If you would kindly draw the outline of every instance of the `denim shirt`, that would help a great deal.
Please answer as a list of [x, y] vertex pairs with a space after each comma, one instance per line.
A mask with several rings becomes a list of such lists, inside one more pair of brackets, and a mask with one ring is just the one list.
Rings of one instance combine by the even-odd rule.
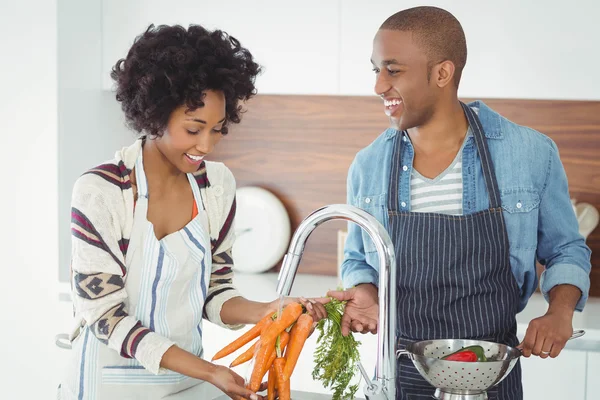
[[[578, 230], [578, 224], [570, 199], [566, 175], [555, 143], [548, 137], [532, 129], [515, 124], [492, 110], [481, 101], [468, 104], [477, 112], [483, 127], [497, 178], [509, 243], [510, 265], [520, 291], [520, 313], [525, 307], [528, 300], [537, 287], [536, 260], [546, 267], [540, 281], [540, 289], [547, 301], [549, 292], [555, 285], [570, 284], [579, 288], [583, 293], [575, 309], [581, 311], [586, 303], [590, 286], [591, 252]], [[403, 140], [399, 189], [399, 208], [410, 212], [410, 179], [413, 166], [414, 150], [409, 138], [401, 132], [390, 128], [384, 132], [372, 143], [357, 154], [349, 170], [347, 182], [347, 203], [369, 212], [388, 229], [387, 195], [393, 149], [396, 140]], [[346, 288], [362, 283], [378, 284], [378, 258], [375, 247], [369, 236], [353, 223], [349, 223], [343, 263], [341, 269], [343, 283]], [[467, 215], [489, 208], [489, 200], [480, 160], [473, 137], [469, 136], [463, 150], [463, 213]]]

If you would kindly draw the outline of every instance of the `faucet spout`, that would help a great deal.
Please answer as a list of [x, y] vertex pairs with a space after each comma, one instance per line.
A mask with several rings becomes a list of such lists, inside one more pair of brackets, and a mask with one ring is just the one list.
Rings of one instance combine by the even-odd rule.
[[356, 207], [344, 204], [333, 204], [321, 208], [313, 212], [303, 220], [293, 235], [288, 251], [284, 258], [278, 279], [277, 292], [280, 296], [289, 296], [305, 246], [306, 241], [315, 228], [323, 223], [332, 220], [346, 220], [355, 223], [368, 233], [375, 245], [379, 260], [379, 279], [378, 283], [379, 307], [378, 336], [378, 346], [376, 368], [376, 381], [367, 384], [366, 394], [367, 398], [388, 399], [395, 399], [396, 360], [395, 353], [396, 344], [395, 340], [396, 318], [395, 308], [396, 304], [396, 265], [394, 249], [391, 239], [383, 225], [367, 212]]

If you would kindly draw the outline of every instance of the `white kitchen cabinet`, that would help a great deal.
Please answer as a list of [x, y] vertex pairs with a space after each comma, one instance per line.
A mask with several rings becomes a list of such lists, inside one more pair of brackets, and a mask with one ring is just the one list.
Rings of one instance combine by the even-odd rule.
[[[198, 23], [210, 28], [221, 28], [240, 39], [253, 53], [265, 71], [257, 80], [258, 93], [287, 94], [372, 95], [374, 82], [370, 61], [373, 37], [384, 19], [402, 9], [422, 4], [416, 1], [379, 0], [374, 2], [343, 0], [320, 1], [310, 0], [300, 2], [265, 0], [257, 3], [240, 0], [216, 2], [186, 0], [170, 3], [163, 0], [131, 1], [104, 0], [102, 13], [103, 27], [102, 42], [103, 52], [102, 71], [103, 89], [111, 89], [110, 69], [119, 58], [124, 57], [134, 38], [150, 24]], [[467, 35], [468, 59], [459, 94], [463, 97], [498, 98], [600, 100], [600, 81], [590, 80], [587, 66], [600, 63], [600, 52], [588, 52], [588, 44], [600, 38], [594, 19], [600, 8], [595, 0], [579, 0], [577, 7], [557, 2], [545, 8], [543, 16], [538, 12], [539, 4], [510, 0], [503, 2], [481, 2], [474, 0], [435, 0], [428, 3], [447, 9], [459, 19]], [[495, 18], [481, 18], [484, 14]]]
[[[538, 2], [524, 2], [517, 0], [509, 0], [502, 2], [483, 2], [475, 0], [434, 0], [426, 3], [443, 8], [453, 13], [461, 23], [466, 34], [468, 53], [467, 65], [461, 83], [459, 95], [463, 97], [543, 99], [600, 99], [600, 83], [590, 84], [588, 66], [600, 63], [600, 52], [589, 52], [587, 46], [594, 37], [597, 43], [600, 38], [595, 21], [600, 10], [600, 5], [592, 0], [579, 0], [576, 7], [571, 3], [550, 2], [540, 15]], [[423, 4], [414, 0], [380, 0], [372, 2], [360, 1], [341, 1], [340, 93], [346, 95], [373, 95], [374, 76], [371, 72], [370, 60], [374, 35], [386, 18], [398, 11]]]
[[350, 1], [342, 1], [341, 5], [340, 50], [340, 90], [343, 95], [374, 95], [375, 75], [372, 71], [371, 56], [373, 39], [379, 27], [386, 18], [403, 8], [407, 8], [416, 5], [403, 2], [385, 0], [376, 2]]
[[600, 352], [587, 352], [587, 375], [586, 400], [592, 400], [600, 398]]
[[[585, 394], [586, 390], [586, 352], [570, 350], [564, 350], [556, 359], [543, 359], [533, 356], [529, 358], [522, 357], [521, 359], [523, 374], [524, 398], [528, 400], [586, 400]], [[587, 399], [593, 399], [588, 396]]]
[[125, 2], [116, 0], [104, 0], [103, 5], [103, 49], [102, 74], [104, 89], [111, 89], [110, 70], [117, 60], [125, 56], [135, 37], [146, 29], [149, 24], [200, 24], [209, 29], [220, 28], [234, 36], [253, 53], [258, 63], [264, 66], [263, 74], [257, 78], [258, 93], [285, 94], [339, 94], [339, 10], [338, 1], [305, 0], [301, 2], [283, 2], [275, 0], [252, 2], [241, 0], [232, 0], [217, 2], [186, 0], [170, 3], [163, 0], [130, 0]]

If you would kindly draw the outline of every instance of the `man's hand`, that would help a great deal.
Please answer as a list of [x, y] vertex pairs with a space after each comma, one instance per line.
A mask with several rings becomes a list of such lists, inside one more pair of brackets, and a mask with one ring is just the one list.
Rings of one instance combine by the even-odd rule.
[[374, 334], [377, 333], [379, 311], [378, 298], [378, 290], [376, 286], [372, 284], [360, 284], [353, 288], [343, 291], [330, 291], [326, 294], [341, 301], [347, 301], [343, 317], [341, 321], [342, 335], [347, 336], [350, 331], [362, 333], [370, 332]]
[[553, 288], [550, 293], [550, 305], [547, 313], [543, 316], [531, 321], [526, 332], [524, 340], [518, 347], [522, 348], [523, 356], [528, 357], [534, 355], [544, 358], [550, 357], [554, 358], [558, 356], [571, 336], [573, 332], [572, 322], [575, 306], [581, 295], [580, 290], [572, 285], [560, 285]]
[[524, 357], [529, 357], [531, 354], [545, 358], [549, 357], [554, 358], [558, 356], [573, 332], [572, 323], [572, 317], [564, 313], [558, 313], [554, 314], [549, 312], [542, 317], [532, 320], [527, 329], [526, 335], [521, 345]]

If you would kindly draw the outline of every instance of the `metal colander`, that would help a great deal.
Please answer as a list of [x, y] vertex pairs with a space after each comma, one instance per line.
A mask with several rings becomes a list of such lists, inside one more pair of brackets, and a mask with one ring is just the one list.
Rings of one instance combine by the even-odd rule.
[[[420, 373], [431, 385], [446, 393], [467, 395], [484, 393], [488, 389], [497, 384], [508, 375], [516, 363], [521, 353], [518, 349], [497, 343], [473, 340], [449, 339], [445, 340], [429, 340], [408, 344], [405, 350], [399, 350], [396, 356], [407, 355]], [[447, 361], [440, 359], [465, 347], [477, 345], [482, 347], [488, 360], [487, 362], [467, 362]]]

